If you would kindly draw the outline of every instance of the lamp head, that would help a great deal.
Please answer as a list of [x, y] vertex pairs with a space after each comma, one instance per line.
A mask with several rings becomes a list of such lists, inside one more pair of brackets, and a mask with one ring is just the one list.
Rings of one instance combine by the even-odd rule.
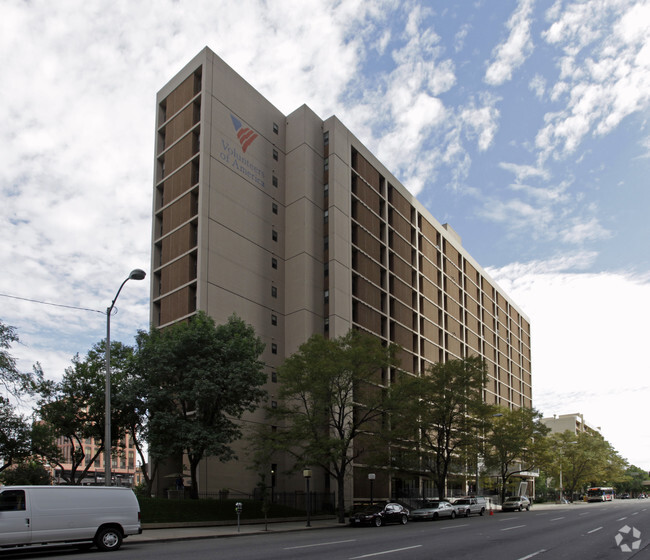
[[130, 280], [143, 280], [146, 276], [146, 272], [140, 269], [135, 269], [130, 272], [129, 277]]

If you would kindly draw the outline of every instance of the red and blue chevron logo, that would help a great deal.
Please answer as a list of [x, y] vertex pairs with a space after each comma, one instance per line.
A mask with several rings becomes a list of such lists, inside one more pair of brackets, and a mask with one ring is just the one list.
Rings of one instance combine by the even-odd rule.
[[258, 136], [253, 130], [247, 127], [243, 126], [242, 122], [238, 119], [232, 115], [231, 116], [232, 122], [241, 146], [244, 153], [245, 153], [247, 149]]

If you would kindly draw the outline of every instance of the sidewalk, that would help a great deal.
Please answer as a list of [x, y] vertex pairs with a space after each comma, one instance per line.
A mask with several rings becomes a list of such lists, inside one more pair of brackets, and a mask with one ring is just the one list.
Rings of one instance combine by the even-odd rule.
[[[264, 520], [242, 522], [238, 528], [236, 521], [226, 524], [213, 524], [205, 523], [198, 525], [187, 524], [183, 526], [176, 524], [143, 524], [143, 534], [129, 536], [126, 540], [126, 544], [153, 542], [232, 537], [247, 535], [260, 535], [274, 533], [346, 527], [348, 525], [338, 523], [336, 517], [318, 517], [310, 520], [310, 527], [306, 527], [306, 518], [301, 520], [291, 519], [293, 520], [270, 521], [265, 525]], [[532, 511], [560, 508], [571, 508], [583, 505], [582, 501], [568, 504], [555, 504], [551, 503], [533, 504]]]
[[335, 517], [320, 518], [310, 520], [310, 527], [306, 527], [306, 518], [302, 520], [276, 521], [266, 524], [262, 521], [241, 523], [238, 529], [237, 523], [228, 524], [193, 526], [168, 526], [171, 524], [143, 524], [143, 533], [139, 535], [133, 535], [124, 540], [126, 544], [136, 543], [170, 541], [210, 538], [221, 538], [248, 535], [265, 534], [342, 527], [347, 526], [338, 523]]

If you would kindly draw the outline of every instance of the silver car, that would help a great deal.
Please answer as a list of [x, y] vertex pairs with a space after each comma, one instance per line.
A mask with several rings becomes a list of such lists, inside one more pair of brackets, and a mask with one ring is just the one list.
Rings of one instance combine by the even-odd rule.
[[410, 518], [413, 520], [435, 520], [447, 517], [453, 519], [457, 516], [456, 510], [452, 504], [445, 500], [432, 500], [430, 501], [426, 501], [421, 507], [410, 512]]
[[502, 511], [521, 511], [525, 510], [530, 511], [531, 503], [528, 497], [522, 496], [513, 496], [506, 498], [502, 505]]

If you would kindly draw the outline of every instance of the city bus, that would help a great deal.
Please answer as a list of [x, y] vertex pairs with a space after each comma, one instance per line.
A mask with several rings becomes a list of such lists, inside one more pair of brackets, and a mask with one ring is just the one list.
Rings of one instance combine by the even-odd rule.
[[612, 501], [614, 499], [615, 495], [614, 489], [611, 487], [590, 487], [587, 492], [587, 501], [590, 502]]

